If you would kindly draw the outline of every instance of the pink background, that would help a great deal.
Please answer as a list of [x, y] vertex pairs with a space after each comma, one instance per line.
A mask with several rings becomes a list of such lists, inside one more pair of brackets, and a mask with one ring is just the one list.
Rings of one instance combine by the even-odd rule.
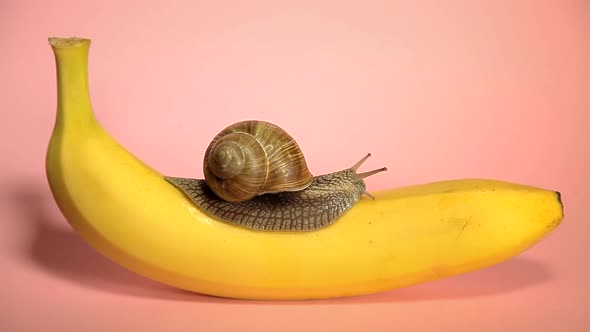
[[[0, 68], [1, 152], [4, 157], [0, 167], [0, 331], [168, 331], [172, 330], [203, 331], [412, 331], [581, 331], [590, 324], [588, 241], [590, 235], [588, 201], [590, 154], [590, 59], [590, 7], [586, 1], [246, 1], [0, 1]], [[44, 175], [44, 153], [52, 129], [56, 102], [54, 60], [46, 37], [72, 35], [92, 38], [90, 65], [92, 99], [98, 118], [111, 133], [139, 157], [167, 174], [201, 177], [201, 159], [208, 142], [223, 126], [249, 117], [270, 120], [287, 129], [300, 142], [314, 175], [347, 167], [369, 151], [373, 153], [364, 170], [387, 165], [390, 171], [368, 179], [370, 191], [445, 179], [469, 177], [498, 178], [562, 191], [566, 220], [550, 237], [520, 256], [491, 268], [448, 279], [363, 297], [311, 302], [256, 302], [225, 300], [178, 291], [152, 282], [131, 273], [99, 256], [75, 235], [53, 204]]]

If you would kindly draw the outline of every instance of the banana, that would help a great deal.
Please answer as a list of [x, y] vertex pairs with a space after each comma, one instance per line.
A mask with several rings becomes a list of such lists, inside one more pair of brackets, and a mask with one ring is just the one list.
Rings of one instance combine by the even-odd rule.
[[423, 184], [373, 193], [375, 200], [363, 199], [329, 227], [313, 232], [274, 232], [256, 231], [220, 221], [202, 212], [180, 191], [165, 180], [165, 176], [130, 153], [106, 132], [94, 116], [89, 94], [88, 69], [89, 38], [49, 38], [56, 60], [58, 97], [57, 114], [46, 157], [46, 173], [53, 196], [60, 210], [76, 233], [100, 253], [130, 270], [159, 282], [190, 291], [228, 298], [290, 300], [332, 298], [374, 293], [468, 272], [501, 262], [521, 253], [537, 243], [560, 224], [564, 217], [559, 192], [519, 184], [487, 179], [461, 179]]

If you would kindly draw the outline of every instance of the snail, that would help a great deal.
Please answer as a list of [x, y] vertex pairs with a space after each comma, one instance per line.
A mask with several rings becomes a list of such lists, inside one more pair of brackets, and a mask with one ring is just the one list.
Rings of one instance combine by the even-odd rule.
[[165, 179], [186, 195], [197, 206], [213, 216], [229, 223], [256, 230], [271, 231], [315, 231], [333, 224], [336, 220], [358, 202], [363, 194], [374, 199], [367, 191], [363, 179], [374, 174], [388, 170], [385, 167], [358, 174], [357, 169], [372, 155], [370, 153], [350, 167], [343, 170], [314, 177], [309, 170], [304, 156], [295, 140], [283, 129], [269, 122], [258, 120], [247, 120], [232, 124], [221, 131], [213, 138], [206, 150], [203, 161], [204, 179], [165, 176]]

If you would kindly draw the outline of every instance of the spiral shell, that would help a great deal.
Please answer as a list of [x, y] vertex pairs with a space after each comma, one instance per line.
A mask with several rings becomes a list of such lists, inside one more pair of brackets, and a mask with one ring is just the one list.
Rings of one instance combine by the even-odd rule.
[[263, 194], [303, 190], [311, 184], [313, 176], [308, 169], [304, 156], [294, 138], [281, 128], [271, 123], [257, 120], [249, 120], [236, 123], [227, 127], [217, 134], [209, 145], [205, 153], [203, 165], [205, 180], [212, 191], [222, 199], [231, 202], [237, 202], [246, 201]]

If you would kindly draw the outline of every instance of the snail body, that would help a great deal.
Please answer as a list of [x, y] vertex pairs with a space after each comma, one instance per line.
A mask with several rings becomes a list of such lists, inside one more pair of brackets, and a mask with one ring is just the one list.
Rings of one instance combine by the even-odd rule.
[[358, 169], [371, 154], [368, 154], [352, 166], [343, 170], [318, 176], [311, 175], [302, 152], [293, 138], [278, 126], [262, 121], [243, 121], [227, 127], [214, 138], [206, 150], [203, 164], [205, 179], [196, 179], [177, 177], [165, 177], [165, 179], [183, 192], [197, 206], [214, 217], [233, 224], [256, 230], [273, 231], [292, 231], [297, 232], [318, 230], [331, 224], [358, 202], [363, 194], [373, 198], [367, 191], [363, 179], [369, 176], [386, 170], [386, 167], [362, 173], [357, 173]]

